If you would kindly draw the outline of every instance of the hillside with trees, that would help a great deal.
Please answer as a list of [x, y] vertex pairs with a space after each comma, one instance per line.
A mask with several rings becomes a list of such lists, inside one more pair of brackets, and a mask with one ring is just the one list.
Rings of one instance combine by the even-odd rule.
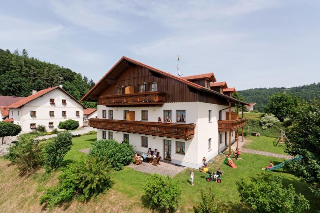
[[294, 87], [288, 88], [280, 87], [282, 88], [258, 88], [250, 89], [239, 91], [238, 92], [243, 98], [245, 102], [250, 103], [257, 103], [254, 107], [254, 109], [259, 111], [263, 111], [267, 104], [271, 95], [272, 95], [279, 92], [287, 93], [291, 93], [291, 94], [300, 98], [304, 100], [311, 100], [315, 98], [319, 98], [320, 96], [320, 83], [313, 83], [313, 84]]
[[63, 85], [63, 89], [79, 100], [83, 95], [87, 93], [90, 88], [94, 86], [94, 82], [86, 77], [67, 68], [54, 64], [44, 62], [32, 57], [29, 57], [27, 50], [23, 49], [21, 52], [16, 50], [12, 53], [8, 50], [4, 50], [0, 49], [0, 95], [7, 96], [30, 96], [33, 89], [38, 91], [50, 87], [61, 85]]

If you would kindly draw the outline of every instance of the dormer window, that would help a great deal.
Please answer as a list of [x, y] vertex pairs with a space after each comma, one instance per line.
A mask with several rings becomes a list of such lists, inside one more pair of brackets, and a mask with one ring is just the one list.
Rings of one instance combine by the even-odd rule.
[[62, 99], [62, 105], [66, 105], [67, 104], [66, 99]]
[[50, 103], [51, 105], [55, 105], [55, 103], [54, 99], [50, 99]]
[[157, 91], [157, 84], [158, 83], [154, 82], [150, 84], [150, 87], [149, 91]]
[[32, 117], [36, 117], [36, 111], [30, 111], [30, 116]]

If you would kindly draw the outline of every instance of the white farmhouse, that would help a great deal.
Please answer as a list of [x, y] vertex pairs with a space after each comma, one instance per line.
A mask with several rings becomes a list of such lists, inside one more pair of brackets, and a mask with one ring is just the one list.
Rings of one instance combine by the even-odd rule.
[[88, 124], [88, 120], [92, 118], [97, 118], [97, 109], [95, 108], [86, 108], [88, 109], [84, 109], [83, 112], [83, 118], [84, 126]]
[[23, 99], [8, 106], [9, 110], [9, 117], [8, 121], [13, 121], [13, 123], [20, 125], [23, 133], [32, 131], [36, 129], [39, 125], [45, 126], [47, 131], [51, 131], [58, 127], [60, 121], [64, 121], [70, 119], [78, 121], [80, 127], [83, 126], [83, 110], [85, 107], [69, 94], [60, 87], [56, 86], [42, 90], [37, 92], [33, 90], [33, 94]]
[[246, 118], [238, 118], [238, 113], [231, 112], [239, 106], [243, 108], [246, 103], [233, 98], [232, 94], [236, 89], [228, 88], [225, 82], [212, 85], [216, 80], [213, 73], [182, 77], [178, 77], [126, 57], [122, 57], [82, 99], [86, 101], [97, 101], [98, 118], [89, 119], [89, 125], [97, 129], [97, 139], [114, 139], [120, 142], [127, 138], [136, 151], [146, 153], [148, 149], [157, 150], [161, 159], [185, 166], [197, 168], [201, 165], [203, 157], [210, 159], [226, 148], [230, 151], [231, 143], [238, 141], [238, 129], [246, 125]]

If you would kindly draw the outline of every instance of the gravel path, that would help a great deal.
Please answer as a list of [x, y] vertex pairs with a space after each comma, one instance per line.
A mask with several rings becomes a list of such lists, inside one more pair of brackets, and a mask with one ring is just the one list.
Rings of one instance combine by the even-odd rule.
[[130, 164], [129, 167], [141, 172], [152, 174], [157, 173], [165, 176], [168, 175], [172, 177], [184, 170], [185, 168], [184, 166], [176, 165], [164, 162], [160, 162], [161, 165], [155, 166], [146, 162], [141, 163], [140, 165]]
[[268, 152], [255, 150], [242, 148], [241, 150], [242, 152], [255, 154], [267, 156], [282, 158], [289, 159], [295, 158], [289, 155], [279, 154]]
[[[69, 132], [74, 136], [76, 136], [84, 134], [89, 132], [92, 131], [97, 130], [91, 127], [84, 127], [78, 130], [73, 131]], [[50, 135], [40, 136], [34, 139], [40, 140], [44, 139], [48, 139], [58, 136], [55, 134]]]

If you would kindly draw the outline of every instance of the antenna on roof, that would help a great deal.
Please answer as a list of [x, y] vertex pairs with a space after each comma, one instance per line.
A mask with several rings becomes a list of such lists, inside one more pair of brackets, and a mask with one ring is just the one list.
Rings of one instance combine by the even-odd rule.
[[177, 66], [178, 76], [181, 77], [182, 75], [179, 69], [179, 56], [178, 54], [177, 62]]

